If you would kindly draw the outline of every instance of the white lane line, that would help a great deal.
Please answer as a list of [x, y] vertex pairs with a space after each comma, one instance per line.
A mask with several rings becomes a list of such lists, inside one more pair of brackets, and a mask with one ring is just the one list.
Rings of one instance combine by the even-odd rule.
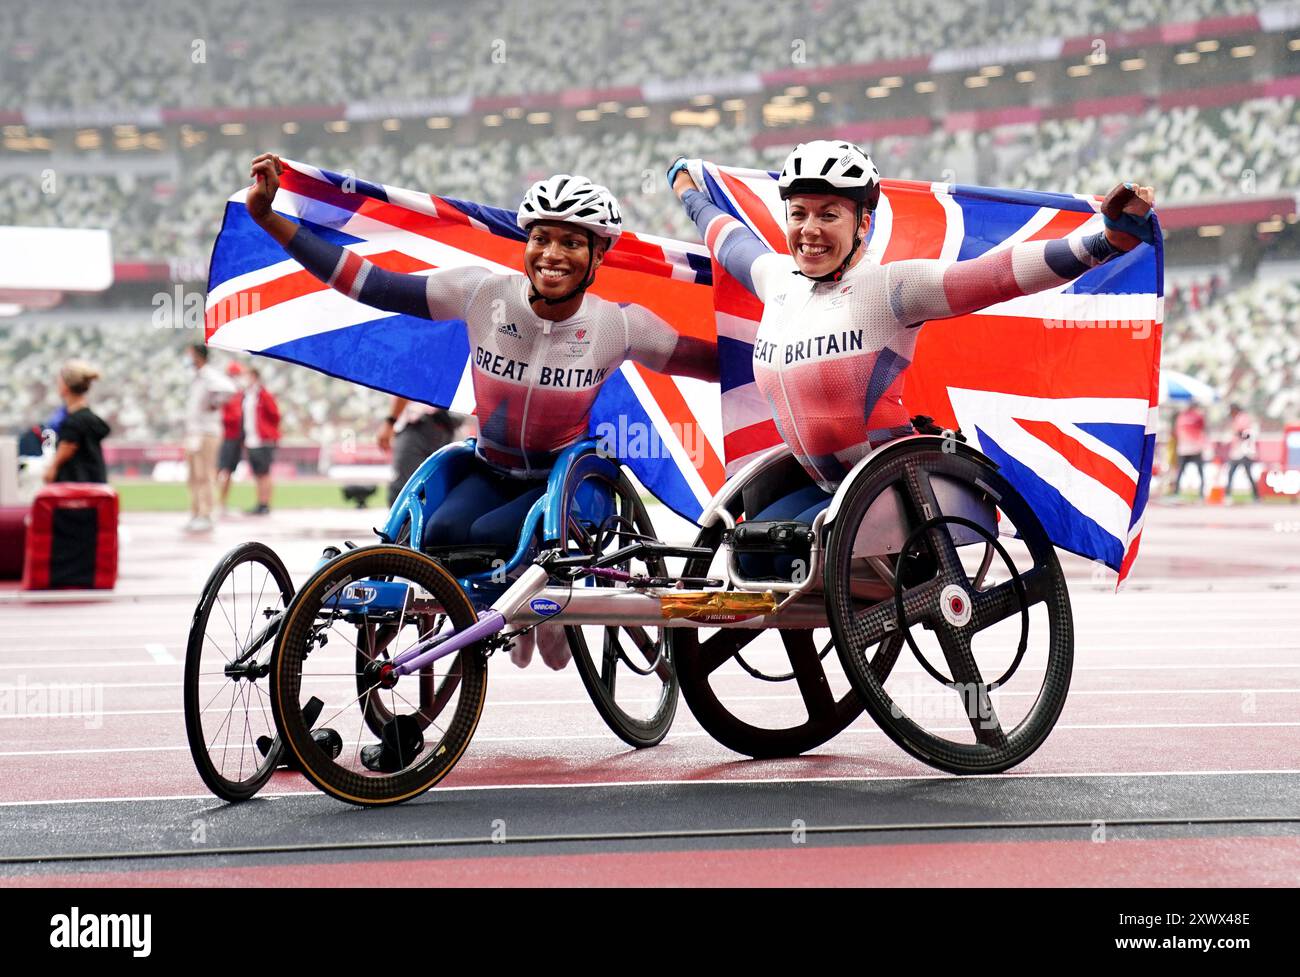
[[[1300, 695], [1300, 688], [1276, 689], [1152, 689], [1096, 690], [1070, 689], [1069, 699], [1084, 696], [1148, 696], [1165, 695], [1176, 696], [1211, 695]], [[488, 703], [495, 707], [507, 707], [588, 706], [591, 699], [495, 700], [488, 698]], [[184, 715], [184, 710], [180, 708], [140, 709], [106, 710], [95, 714], [102, 717], [125, 716]], [[735, 695], [726, 697], [728, 702], [792, 701], [803, 702], [802, 696], [794, 694], [771, 694], [767, 695]], [[84, 713], [43, 713], [37, 716], [0, 714], [0, 720], [63, 719], [85, 720]], [[908, 698], [950, 699], [952, 693], [940, 691], [908, 694]], [[993, 695], [1005, 697], [1037, 697], [1038, 691], [1008, 691], [1002, 688]], [[643, 699], [629, 700], [626, 704], [651, 704], [657, 700], [648, 697]]]
[[145, 650], [157, 664], [170, 665], [178, 664], [177, 660], [171, 654], [164, 645], [155, 643], [144, 644]]
[[[176, 668], [184, 663], [173, 660], [166, 664], [161, 661], [47, 661], [0, 664], [0, 669], [11, 670], [24, 669], [39, 672], [50, 669], [137, 668]], [[1110, 665], [1074, 665], [1076, 672], [1083, 670], [1187, 668], [1300, 668], [1300, 661], [1290, 660], [1265, 663], [1245, 664], [1234, 661], [1210, 664]], [[1085, 647], [1075, 647], [1075, 657], [1097, 656], [1104, 652], [1151, 653], [1153, 649], [1137, 644], [1108, 644], [1104, 651]], [[1202, 646], [1186, 646], [1170, 649], [1174, 652], [1203, 651], [1231, 652], [1232, 648], [1223, 644], [1206, 644]], [[508, 672], [498, 675], [496, 679], [535, 679], [552, 677]], [[1300, 652], [1300, 644], [1274, 644], [1263, 651]], [[1252, 648], [1252, 653], [1258, 653], [1258, 648]], [[563, 681], [557, 677], [551, 681]]]
[[[1058, 723], [1053, 732], [1110, 729], [1120, 730], [1244, 728], [1300, 728], [1300, 722], [1223, 722], [1219, 723], [1202, 723], [1088, 724]], [[178, 746], [160, 746], [19, 751], [1, 751], [0, 757], [63, 756], [159, 752], [188, 752], [188, 745]], [[563, 742], [597, 740], [607, 740], [611, 734], [603, 730], [592, 734], [544, 734], [524, 736], [474, 736], [475, 743]], [[875, 727], [851, 728], [840, 735], [884, 735], [883, 731]], [[673, 739], [708, 737], [703, 730], [675, 732]], [[969, 726], [931, 728], [931, 732], [969, 732]], [[345, 741], [345, 746], [355, 745], [356, 741]]]
[[[755, 778], [710, 778], [590, 781], [582, 782], [458, 785], [439, 786], [428, 797], [443, 792], [590, 789], [633, 787], [745, 785], [772, 785], [792, 783], [904, 783], [916, 781], [945, 780], [964, 785], [980, 780], [1003, 779], [1026, 781], [1035, 780], [1180, 777], [1227, 777], [1300, 775], [1300, 768], [1278, 768], [1273, 769], [1219, 770], [1099, 771], [1074, 772], [1060, 771], [1030, 773], [1015, 771], [981, 775], [973, 779], [944, 773], [920, 772], [914, 775], [862, 775]], [[201, 800], [221, 804], [212, 794], [128, 796], [0, 801], [0, 808], [17, 807]], [[262, 800], [322, 796], [316, 791], [309, 789], [298, 791], [262, 791], [257, 796]], [[786, 760], [748, 761], [756, 764], [790, 762]]]
[[[40, 672], [55, 669], [113, 668], [157, 668], [165, 664], [152, 661], [147, 662], [135, 661], [87, 662], [43, 662], [36, 663], [29, 661], [25, 663], [0, 664], [0, 669], [9, 670], [25, 669]], [[171, 667], [182, 665], [180, 661], [174, 661], [170, 663]]]

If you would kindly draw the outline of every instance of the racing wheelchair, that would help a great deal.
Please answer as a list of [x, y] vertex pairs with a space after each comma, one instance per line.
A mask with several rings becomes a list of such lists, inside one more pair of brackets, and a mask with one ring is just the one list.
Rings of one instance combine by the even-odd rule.
[[[1061, 712], [1072, 668], [1073, 634], [1066, 584], [1050, 540], [1030, 507], [987, 458], [954, 438], [916, 435], [884, 445], [858, 463], [812, 526], [745, 519], [795, 474], [786, 448], [771, 449], [748, 466], [706, 506], [695, 546], [670, 547], [643, 530], [635, 494], [597, 522], [570, 517], [583, 471], [601, 469], [591, 443], [574, 447], [591, 460], [553, 477], [564, 487], [538, 515], [542, 546], [518, 550], [510, 583], [458, 580], [445, 562], [395, 542], [349, 551], [323, 565], [283, 612], [269, 667], [272, 716], [293, 760], [316, 786], [345, 801], [372, 806], [405, 800], [436, 784], [455, 764], [471, 740], [483, 703], [486, 655], [531, 627], [550, 621], [632, 635], [631, 648], [603, 646], [602, 660], [656, 676], [665, 692], [680, 678], [683, 694], [702, 725], [723, 743], [751, 756], [787, 756], [814, 748], [846, 728], [865, 709], [884, 732], [910, 754], [939, 769], [962, 774], [998, 772], [1025, 760], [1046, 739]], [[343, 746], [323, 742], [316, 720], [327, 701], [333, 718], [355, 710], [389, 763], [368, 765], [358, 737]], [[787, 672], [756, 639], [774, 629], [788, 658]], [[343, 656], [320, 653], [340, 621], [349, 630]], [[795, 689], [795, 694], [755, 694], [756, 684]], [[792, 723], [777, 707], [793, 703], [805, 712]], [[844, 676], [826, 668], [833, 647]], [[667, 572], [668, 559], [685, 560], [680, 573]], [[458, 696], [454, 706], [441, 692], [450, 685]]]
[[[594, 556], [635, 539], [654, 540], [653, 525], [637, 492], [618, 464], [589, 440], [570, 447], [556, 460], [541, 496], [529, 508], [517, 541], [503, 546], [425, 544], [429, 518], [473, 461], [474, 441], [447, 445], [422, 462], [392, 506], [379, 535], [380, 547], [327, 547], [311, 579], [297, 591], [280, 557], [260, 541], [240, 544], [217, 564], [203, 589], [190, 629], [185, 672], [185, 715], [190, 751], [203, 781], [218, 797], [234, 802], [254, 796], [285, 758], [279, 715], [272, 707], [272, 654], [284, 633], [309, 642], [299, 661], [299, 689], [305, 676], [308, 689], [290, 727], [311, 729], [318, 752], [359, 756], [363, 739], [400, 747], [445, 723], [465, 740], [476, 725], [486, 686], [484, 648], [425, 665], [401, 690], [371, 683], [396, 651], [420, 637], [448, 628], [466, 629], [544, 549]], [[556, 624], [598, 713], [614, 733], [633, 747], [649, 747], [663, 740], [675, 716], [679, 689], [658, 627]], [[664, 575], [663, 555], [649, 551], [640, 564], [651, 575]], [[508, 647], [532, 626], [496, 638], [489, 651]], [[390, 606], [386, 599], [397, 592], [412, 597], [406, 606]], [[332, 707], [341, 700], [351, 704], [347, 711]]]
[[[865, 709], [882, 731], [907, 752], [938, 769], [960, 774], [997, 772], [1016, 765], [1033, 753], [1051, 731], [1063, 707], [1073, 666], [1073, 627], [1068, 593], [1056, 552], [1032, 509], [989, 459], [949, 432], [908, 436], [879, 447], [857, 464], [812, 525], [755, 522], [746, 518], [808, 478], [784, 445], [765, 452], [736, 475], [703, 511], [696, 546], [712, 554], [687, 564], [686, 573], [721, 575], [732, 593], [770, 592], [781, 599], [763, 627], [776, 629], [782, 649], [759, 650], [752, 627], [674, 628], [665, 632], [684, 698], [699, 723], [722, 745], [754, 758], [789, 757], [812, 750], [844, 731]], [[745, 562], [767, 559], [767, 575], [747, 577]], [[842, 678], [826, 667], [832, 648], [842, 668]]]

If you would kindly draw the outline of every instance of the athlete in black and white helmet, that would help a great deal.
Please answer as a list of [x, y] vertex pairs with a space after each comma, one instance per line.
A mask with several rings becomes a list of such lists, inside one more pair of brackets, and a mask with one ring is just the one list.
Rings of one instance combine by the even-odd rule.
[[[526, 193], [518, 211], [517, 224], [528, 236], [524, 259], [525, 271], [533, 285], [530, 301], [559, 306], [573, 299], [590, 286], [606, 251], [616, 242], [622, 231], [622, 217], [617, 201], [608, 189], [578, 175], [559, 174], [533, 184]], [[579, 265], [579, 252], [587, 252]], [[596, 239], [603, 242], [598, 248]]]
[[[526, 233], [522, 277], [516, 271], [460, 262], [417, 274], [390, 271], [277, 212], [272, 208], [287, 163], [269, 152], [254, 157], [249, 172], [254, 181], [245, 198], [249, 216], [310, 273], [349, 298], [387, 312], [433, 322], [423, 334], [402, 323], [378, 350], [359, 350], [358, 355], [392, 356], [409, 336], [421, 342], [406, 355], [433, 360], [453, 340], [468, 345], [478, 428], [473, 461], [457, 469], [438, 506], [426, 514], [424, 546], [516, 546], [526, 515], [545, 490], [552, 465], [565, 449], [588, 436], [592, 408], [604, 384], [628, 359], [654, 371], [716, 382], [719, 376], [715, 343], [684, 333], [642, 304], [609, 300], [586, 291], [607, 250], [620, 236], [623, 220], [612, 194], [581, 176], [558, 175], [531, 186], [518, 211], [517, 223]], [[561, 625], [544, 625], [535, 632], [543, 659], [560, 669], [570, 656]], [[531, 638], [519, 638], [512, 656], [521, 665], [532, 655]], [[361, 750], [361, 763], [385, 765], [378, 746], [372, 743]], [[396, 398], [386, 430], [405, 406], [405, 398]]]
[[854, 233], [852, 245], [842, 260], [831, 270], [820, 274], [810, 273], [801, 265], [798, 272], [816, 281], [837, 281], [848, 268], [861, 245], [865, 231], [864, 216], [874, 212], [880, 196], [880, 176], [875, 164], [863, 150], [848, 142], [833, 140], [819, 140], [797, 145], [786, 158], [778, 179], [780, 199], [787, 201], [800, 196], [824, 194], [847, 198], [855, 204]]

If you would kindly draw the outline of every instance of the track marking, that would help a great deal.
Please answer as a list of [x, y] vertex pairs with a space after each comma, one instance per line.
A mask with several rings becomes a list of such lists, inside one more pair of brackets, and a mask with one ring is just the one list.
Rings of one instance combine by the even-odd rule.
[[[554, 790], [563, 789], [600, 789], [630, 787], [749, 785], [865, 783], [931, 781], [945, 780], [965, 784], [991, 779], [1038, 780], [1114, 778], [1283, 776], [1300, 774], [1300, 768], [1193, 771], [1189, 770], [1069, 772], [1065, 771], [1032, 773], [1005, 772], [979, 775], [974, 780], [944, 773], [921, 773], [914, 775], [874, 775], [761, 778], [695, 778], [687, 780], [644, 780], [442, 786], [436, 787], [424, 796], [431, 797], [441, 793], [472, 791]], [[0, 808], [66, 804], [71, 805], [166, 802], [193, 800], [204, 800], [227, 806], [212, 794], [162, 795], [138, 797], [112, 797], [0, 801]], [[321, 793], [310, 789], [299, 791], [262, 791], [256, 797], [260, 800], [312, 797], [328, 800]], [[736, 760], [737, 763], [786, 762]]]
[[[497, 844], [490, 835], [477, 837], [404, 839], [249, 846], [239, 846], [130, 852], [60, 853], [40, 855], [0, 856], [0, 865], [183, 858], [313, 852], [490, 846]], [[804, 832], [817, 835], [909, 833], [927, 831], [1003, 831], [1095, 827], [1096, 820], [1067, 819], [1001, 822], [985, 821], [953, 822], [911, 822], [805, 826]], [[519, 835], [510, 837], [510, 844], [545, 844], [702, 838], [790, 836], [789, 824], [768, 827], [738, 828], [688, 828], [662, 831], [578, 832], [567, 834]], [[1300, 824], [1300, 816], [1246, 816], [1223, 816], [1105, 818], [1108, 827], [1243, 824]]]
[[[1152, 729], [1259, 728], [1289, 728], [1300, 727], [1300, 721], [1292, 722], [1159, 723], [1141, 724], [1086, 724], [1058, 723], [1053, 731], [1110, 729], [1121, 730]], [[49, 750], [43, 751], [0, 751], [0, 757], [63, 756], [153, 752], [180, 752], [189, 750], [188, 745]], [[475, 736], [474, 742], [509, 743], [534, 742], [568, 742], [598, 740], [608, 740], [610, 734], [603, 730], [597, 733], [583, 734], [513, 736]], [[877, 727], [856, 728], [850, 727], [839, 735], [862, 735], [883, 736], [884, 732]], [[710, 737], [707, 732], [691, 730], [675, 734], [675, 739]], [[931, 732], [966, 732], [970, 727], [933, 727]], [[345, 747], [361, 741], [344, 740]]]
[[[1109, 671], [1113, 670], [1206, 669], [1230, 670], [1243, 669], [1300, 669], [1300, 661], [1286, 661], [1255, 663], [1225, 662], [1215, 663], [1181, 663], [1106, 665], [1075, 665], [1073, 671]], [[29, 662], [24, 663], [0, 664], [0, 669], [7, 670], [25, 669], [43, 671], [55, 669], [178, 667], [184, 663], [178, 661], [165, 665], [156, 662], [124, 661], [109, 662], [69, 662], [33, 664]], [[1223, 651], [1222, 644], [1200, 648], [1182, 647], [1179, 651]], [[516, 675], [511, 677], [527, 680], [531, 679], [561, 681], [558, 677], [553, 679], [549, 676]], [[1118, 647], [1112, 646], [1111, 650], [1134, 652], [1150, 651], [1140, 647]], [[1268, 649], [1275, 651], [1300, 651], [1300, 646], [1279, 646]], [[1097, 654], [1086, 649], [1076, 649], [1076, 655]], [[917, 668], [906, 673], [925, 674], [921, 669]], [[840, 675], [844, 673], [837, 671], [829, 674]]]
[[145, 650], [151, 657], [155, 663], [165, 665], [174, 665], [178, 664], [177, 660], [171, 654], [164, 645], [156, 643], [149, 643], [144, 645]]
[[[1277, 689], [1156, 689], [1092, 690], [1070, 689], [1070, 699], [1085, 696], [1145, 696], [1168, 695], [1179, 696], [1202, 695], [1300, 695], [1300, 688], [1281, 688]], [[494, 707], [513, 707], [584, 706], [590, 703], [589, 699], [542, 699], [538, 700], [517, 700], [489, 701]], [[106, 710], [96, 714], [100, 716], [184, 715], [184, 708], [168, 708], [164, 709], [140, 709]], [[784, 701], [803, 702], [802, 696], [793, 694], [783, 695], [759, 695], [727, 696], [728, 702], [753, 701]], [[85, 719], [82, 713], [43, 713], [40, 719]], [[1038, 696], [1038, 691], [1014, 692], [1001, 689], [994, 694], [1006, 697], [1023, 697]], [[950, 692], [929, 692], [910, 695], [909, 698], [926, 698], [947, 699], [952, 696]], [[23, 715], [0, 715], [0, 720], [31, 718]], [[658, 700], [646, 698], [632, 701], [651, 703]]]
[[31, 661], [24, 663], [0, 664], [0, 669], [9, 670], [27, 669], [40, 671], [55, 670], [101, 668], [145, 668], [176, 667], [181, 666], [182, 662], [174, 661], [168, 665], [153, 661], [71, 662], [57, 662], [53, 663], [41, 662], [36, 666]]

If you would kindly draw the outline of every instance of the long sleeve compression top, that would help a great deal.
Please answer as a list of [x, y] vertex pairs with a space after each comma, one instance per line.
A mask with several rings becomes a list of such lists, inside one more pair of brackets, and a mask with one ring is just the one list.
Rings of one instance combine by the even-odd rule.
[[1063, 284], [1118, 253], [1102, 234], [1075, 233], [1063, 239], [1023, 243], [970, 260], [951, 262], [929, 259], [902, 260], [882, 265], [864, 257], [838, 281], [819, 283], [796, 275], [794, 258], [772, 252], [748, 227], [713, 204], [703, 192], [688, 189], [682, 200], [714, 257], [765, 305], [752, 354], [755, 381], [771, 410], [779, 432], [806, 470], [823, 489], [833, 492], [852, 466], [875, 446], [913, 431], [902, 398], [904, 373], [912, 361], [919, 326], [926, 321], [970, 313], [996, 303]]
[[424, 276], [390, 272], [300, 227], [286, 248], [290, 254], [318, 278], [352, 298], [379, 309], [435, 320], [464, 320], [473, 362], [472, 378], [480, 429], [478, 452], [492, 467], [521, 476], [547, 471], [559, 451], [587, 435], [591, 407], [605, 379], [628, 358], [656, 371], [717, 381], [717, 365], [714, 345], [679, 333], [670, 324], [640, 305], [614, 303], [588, 293], [576, 314], [560, 322], [539, 318], [528, 301], [529, 283], [523, 275], [501, 274], [477, 267], [455, 267]]

